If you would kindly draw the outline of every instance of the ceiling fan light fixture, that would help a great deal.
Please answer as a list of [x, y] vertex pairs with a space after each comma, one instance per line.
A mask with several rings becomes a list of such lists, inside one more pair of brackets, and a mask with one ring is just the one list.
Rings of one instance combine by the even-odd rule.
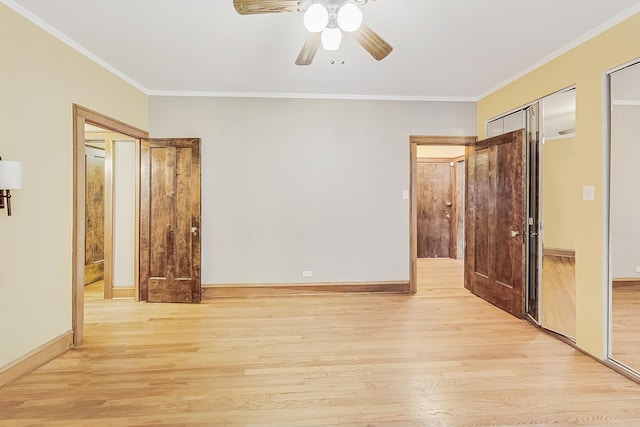
[[321, 38], [321, 42], [324, 49], [328, 51], [333, 51], [337, 50], [340, 46], [342, 39], [342, 31], [338, 28], [326, 28], [322, 31]]
[[305, 28], [310, 32], [318, 32], [323, 31], [326, 27], [329, 21], [329, 15], [328, 11], [324, 5], [317, 3], [313, 3], [307, 10], [304, 15], [303, 19]]
[[358, 30], [362, 23], [363, 19], [363, 14], [359, 7], [352, 3], [346, 3], [340, 7], [337, 17], [338, 26], [345, 32], [352, 32]]

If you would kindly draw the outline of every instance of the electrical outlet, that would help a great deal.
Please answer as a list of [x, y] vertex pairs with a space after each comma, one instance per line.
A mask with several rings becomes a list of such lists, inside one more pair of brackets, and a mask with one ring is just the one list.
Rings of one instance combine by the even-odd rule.
[[640, 273], [640, 267], [636, 267], [636, 273]]
[[312, 271], [303, 271], [302, 274], [303, 277], [312, 277]]

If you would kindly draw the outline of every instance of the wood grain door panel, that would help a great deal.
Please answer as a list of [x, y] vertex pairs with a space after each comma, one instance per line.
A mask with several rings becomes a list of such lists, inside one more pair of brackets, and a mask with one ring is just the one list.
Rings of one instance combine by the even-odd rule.
[[475, 227], [476, 231], [475, 236], [475, 271], [486, 278], [489, 274], [489, 259], [488, 254], [491, 252], [489, 235], [493, 233], [490, 229], [490, 214], [489, 209], [491, 208], [489, 191], [490, 185], [490, 157], [488, 149], [476, 151], [475, 166], [475, 179], [476, 185], [475, 200]]
[[451, 167], [449, 160], [443, 161], [426, 159], [417, 163], [417, 229], [418, 233], [417, 248], [417, 258], [455, 257], [454, 227], [453, 226], [455, 203], [454, 193], [455, 189], [455, 169]]
[[200, 139], [152, 139], [142, 140], [141, 159], [140, 273], [140, 299], [144, 301], [163, 302], [200, 302], [201, 293], [200, 274]]
[[86, 146], [85, 151], [85, 269], [84, 285], [89, 284], [104, 278], [105, 231], [105, 153], [104, 149]]
[[468, 189], [467, 196], [467, 219], [466, 236], [467, 248], [465, 260], [465, 286], [475, 294], [519, 317], [524, 317], [526, 256], [524, 232], [526, 228], [525, 223], [525, 188], [526, 176], [524, 164], [525, 154], [525, 138], [524, 129], [478, 142], [475, 147], [469, 148], [467, 170]]

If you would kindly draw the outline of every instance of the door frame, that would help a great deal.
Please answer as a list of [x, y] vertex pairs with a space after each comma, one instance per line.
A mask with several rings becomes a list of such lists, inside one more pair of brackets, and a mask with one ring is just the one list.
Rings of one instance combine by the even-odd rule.
[[417, 147], [420, 145], [444, 145], [467, 146], [474, 144], [477, 140], [477, 136], [450, 136], [410, 135], [410, 185], [409, 189], [410, 209], [410, 235], [409, 250], [410, 258], [409, 271], [410, 293], [414, 295], [417, 291]]
[[[73, 344], [77, 347], [82, 342], [84, 335], [84, 277], [85, 233], [84, 227], [85, 215], [85, 200], [86, 202], [84, 167], [85, 123], [90, 124], [129, 136], [136, 139], [136, 157], [139, 158], [140, 144], [140, 138], [148, 138], [148, 132], [79, 105], [73, 104], [72, 108], [73, 122], [73, 194], [72, 261], [72, 316]], [[139, 191], [139, 162], [137, 162], [136, 197], [136, 234], [134, 246], [138, 253]], [[139, 266], [137, 256], [134, 264], [135, 280], [134, 286], [137, 294]], [[113, 240], [113, 235], [105, 238]]]

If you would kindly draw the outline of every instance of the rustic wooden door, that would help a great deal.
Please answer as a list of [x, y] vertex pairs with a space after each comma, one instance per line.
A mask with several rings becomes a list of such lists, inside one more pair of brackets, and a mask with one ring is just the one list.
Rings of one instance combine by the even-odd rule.
[[85, 285], [104, 279], [105, 235], [105, 150], [87, 145], [85, 149], [85, 257], [84, 280]]
[[466, 229], [467, 247], [465, 259], [465, 286], [475, 294], [516, 316], [521, 317], [525, 315], [526, 232], [525, 215], [526, 209], [525, 130], [520, 130], [477, 142], [474, 146], [468, 148], [467, 177], [467, 224]]
[[141, 144], [140, 239], [140, 265], [139, 296], [141, 301], [198, 303], [201, 299], [200, 266], [200, 222], [201, 218], [200, 183], [200, 139], [142, 139]]
[[455, 170], [451, 165], [452, 161], [447, 159], [418, 159], [417, 164], [417, 258], [436, 258], [440, 257], [455, 258], [454, 220], [455, 216]]

